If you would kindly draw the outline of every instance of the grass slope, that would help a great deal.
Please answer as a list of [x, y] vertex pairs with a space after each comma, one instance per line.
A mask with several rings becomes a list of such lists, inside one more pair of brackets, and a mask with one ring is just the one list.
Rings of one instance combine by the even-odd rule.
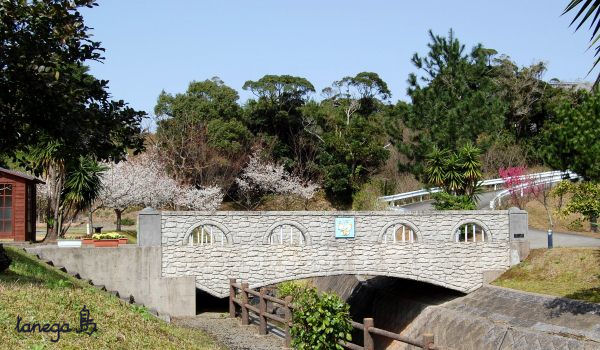
[[596, 303], [600, 303], [600, 248], [555, 248], [553, 249], [533, 249], [526, 260], [510, 269], [491, 284], [509, 288], [563, 297]]
[[[4, 247], [13, 261], [9, 269], [0, 275], [0, 348], [5, 349], [191, 349], [212, 350], [223, 349], [203, 332], [170, 325], [151, 316], [145, 308], [127, 304], [112, 296], [43, 263], [21, 250], [10, 247]], [[56, 323], [68, 322], [71, 328], [79, 328], [79, 312], [85, 304], [90, 311], [90, 316], [97, 325], [98, 331], [90, 335], [83, 333], [61, 333], [58, 343], [52, 343], [50, 339], [56, 339], [56, 333], [18, 333], [15, 329], [18, 316], [22, 316], [23, 322]]]

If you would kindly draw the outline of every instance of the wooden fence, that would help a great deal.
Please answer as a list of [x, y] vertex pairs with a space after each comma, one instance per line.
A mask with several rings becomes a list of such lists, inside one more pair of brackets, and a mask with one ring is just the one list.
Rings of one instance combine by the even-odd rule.
[[[266, 289], [261, 287], [259, 291], [250, 289], [247, 282], [237, 283], [235, 279], [230, 279], [229, 311], [229, 315], [232, 319], [236, 317], [236, 303], [240, 308], [241, 321], [242, 325], [250, 325], [250, 320], [249, 311], [257, 315], [259, 322], [259, 334], [263, 335], [267, 334], [267, 324], [269, 319], [278, 323], [283, 326], [284, 336], [284, 343], [286, 348], [291, 348], [291, 338], [290, 329], [292, 326], [292, 312], [293, 308], [291, 296], [287, 296], [284, 300], [266, 294]], [[412, 345], [421, 349], [438, 350], [451, 350], [447, 348], [438, 346], [434, 344], [434, 336], [431, 334], [424, 334], [420, 341], [378, 328], [374, 327], [374, 320], [371, 318], [365, 318], [362, 323], [351, 321], [353, 328], [363, 331], [363, 346], [347, 342], [339, 342], [343, 347], [353, 350], [375, 350], [375, 345], [373, 335], [378, 335], [393, 340]], [[267, 302], [273, 303], [282, 307], [284, 314], [283, 318], [267, 312]], [[249, 295], [255, 296], [259, 298], [259, 303], [257, 307], [249, 303]], [[240, 299], [235, 296], [239, 289]]]

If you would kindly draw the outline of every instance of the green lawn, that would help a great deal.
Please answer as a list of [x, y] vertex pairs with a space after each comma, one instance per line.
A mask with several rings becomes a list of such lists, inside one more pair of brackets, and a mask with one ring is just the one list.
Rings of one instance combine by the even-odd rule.
[[533, 249], [526, 260], [510, 269], [492, 284], [509, 288], [563, 297], [591, 302], [600, 303], [600, 248], [555, 248], [553, 249]]
[[[203, 332], [179, 327], [166, 323], [153, 317], [143, 308], [127, 304], [112, 296], [45, 264], [16, 248], [5, 247], [13, 261], [9, 269], [0, 275], [0, 349], [192, 349], [211, 350], [224, 349]], [[97, 331], [91, 335], [73, 332], [61, 333], [58, 343], [52, 343], [50, 339], [56, 339], [56, 333], [18, 333], [15, 329], [18, 315], [22, 318], [22, 322], [57, 323], [68, 322], [71, 328], [79, 328], [79, 312], [85, 304], [90, 311], [90, 316], [97, 325]]]

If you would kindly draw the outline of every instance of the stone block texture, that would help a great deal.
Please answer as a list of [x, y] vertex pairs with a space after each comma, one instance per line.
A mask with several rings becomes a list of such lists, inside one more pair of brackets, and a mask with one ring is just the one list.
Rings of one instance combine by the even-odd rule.
[[[483, 285], [483, 271], [508, 269], [510, 260], [509, 212], [503, 211], [386, 212], [161, 212], [162, 277], [195, 276], [197, 288], [219, 297], [228, 296], [228, 278], [234, 278], [249, 282], [251, 287], [258, 287], [283, 281], [309, 277], [351, 274], [382, 275], [423, 281], [464, 292], [472, 291]], [[190, 244], [189, 235], [197, 227], [208, 224], [225, 235], [223, 244]], [[488, 238], [486, 242], [454, 242], [455, 230], [465, 223], [476, 223], [484, 229]], [[304, 237], [304, 244], [269, 244], [269, 234], [278, 234], [281, 224], [294, 226]], [[416, 243], [383, 241], [385, 231], [398, 224], [405, 224], [416, 232]], [[335, 239], [335, 217], [353, 217], [355, 221], [355, 238]]]

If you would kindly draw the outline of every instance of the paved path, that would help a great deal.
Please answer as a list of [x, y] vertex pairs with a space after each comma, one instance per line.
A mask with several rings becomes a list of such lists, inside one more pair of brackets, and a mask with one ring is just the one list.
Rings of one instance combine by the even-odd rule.
[[[600, 247], [600, 239], [581, 235], [566, 233], [553, 233], [553, 247]], [[531, 228], [529, 228], [528, 237], [530, 244], [530, 248], [547, 248], [547, 232]]]
[[258, 329], [255, 325], [245, 326], [241, 326], [239, 319], [229, 319], [225, 313], [206, 312], [193, 317], [179, 318], [172, 318], [172, 322], [176, 325], [203, 330], [213, 336], [220, 343], [224, 345], [231, 350], [279, 350], [283, 348], [283, 343], [282, 339], [272, 334], [262, 336], [258, 334]]

